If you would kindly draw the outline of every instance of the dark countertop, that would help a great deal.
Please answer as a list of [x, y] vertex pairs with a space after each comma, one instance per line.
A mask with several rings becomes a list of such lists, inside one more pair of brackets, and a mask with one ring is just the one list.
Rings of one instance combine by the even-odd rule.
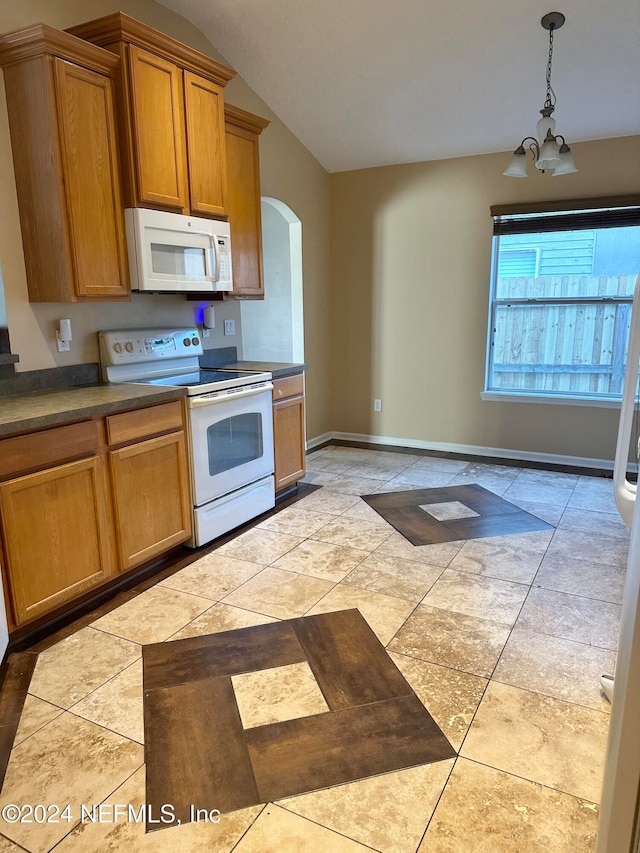
[[53, 391], [38, 391], [26, 394], [13, 395], [0, 398], [0, 436], [7, 436], [114, 413], [178, 399], [185, 396], [185, 390], [177, 387], [155, 387], [139, 384], [107, 384]]
[[[181, 398], [187, 393], [182, 388], [165, 386], [161, 388], [142, 384], [124, 383], [120, 384], [101, 384], [52, 390], [35, 390], [29, 393], [0, 396], [0, 437], [8, 436], [127, 410]], [[224, 367], [228, 369], [270, 372], [275, 379], [306, 371], [309, 365], [302, 363], [261, 362], [255, 361], [224, 362]]]
[[225, 369], [231, 369], [253, 371], [260, 371], [271, 372], [274, 379], [280, 378], [302, 372], [308, 370], [308, 365], [304, 363], [286, 363], [272, 362], [250, 361], [237, 361], [223, 364]]

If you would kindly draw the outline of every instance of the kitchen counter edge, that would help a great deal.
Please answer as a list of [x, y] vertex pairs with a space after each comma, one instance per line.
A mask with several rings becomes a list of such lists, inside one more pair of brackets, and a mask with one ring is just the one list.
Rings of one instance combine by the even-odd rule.
[[0, 400], [0, 437], [7, 437], [50, 427], [84, 420], [179, 399], [187, 394], [183, 388], [173, 387], [158, 388], [140, 384], [128, 383], [124, 384], [108, 384], [86, 387], [79, 387], [47, 392], [39, 391], [26, 394], [6, 396]]

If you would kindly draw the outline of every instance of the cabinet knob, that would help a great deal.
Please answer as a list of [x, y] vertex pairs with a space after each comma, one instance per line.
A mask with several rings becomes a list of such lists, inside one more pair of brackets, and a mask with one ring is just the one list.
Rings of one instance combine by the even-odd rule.
[[283, 393], [282, 389], [277, 389], [277, 392], [278, 396], [282, 396], [283, 394]]

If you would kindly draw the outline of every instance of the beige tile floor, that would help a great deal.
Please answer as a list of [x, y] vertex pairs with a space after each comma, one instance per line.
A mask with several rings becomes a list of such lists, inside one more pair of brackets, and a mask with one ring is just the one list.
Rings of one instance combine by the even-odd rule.
[[[0, 803], [70, 805], [70, 818], [48, 823], [0, 823], [0, 851], [109, 853], [115, 851], [274, 853], [376, 851], [383, 853], [589, 853], [594, 847], [609, 711], [597, 678], [614, 665], [628, 535], [616, 512], [610, 480], [382, 451], [329, 447], [310, 454], [307, 480], [322, 487], [47, 650], [39, 657], [0, 797]], [[132, 805], [135, 815], [144, 800], [141, 644], [172, 640], [350, 607], [358, 607], [459, 754], [457, 759], [391, 773], [225, 815], [218, 824], [194, 823], [145, 834], [142, 823], [114, 816], [115, 807]], [[369, 492], [454, 485], [476, 482], [559, 527], [553, 530], [415, 548], [358, 497]], [[272, 718], [281, 719], [318, 712], [323, 706], [303, 665], [236, 679], [247, 726]], [[102, 821], [80, 821], [80, 805], [102, 805]]]

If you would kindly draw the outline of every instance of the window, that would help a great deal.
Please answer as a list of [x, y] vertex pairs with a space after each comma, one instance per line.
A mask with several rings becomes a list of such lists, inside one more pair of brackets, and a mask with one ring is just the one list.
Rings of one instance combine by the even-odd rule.
[[625, 370], [634, 288], [640, 269], [640, 197], [624, 197], [616, 199], [596, 199], [559, 203], [555, 210], [538, 204], [492, 208], [494, 227], [485, 400], [506, 395], [582, 400], [618, 400], [621, 396]]
[[521, 276], [536, 276], [538, 272], [538, 268], [539, 248], [527, 248], [515, 246], [510, 248], [508, 245], [501, 246], [498, 258], [498, 272], [497, 274], [499, 278], [509, 278]]

